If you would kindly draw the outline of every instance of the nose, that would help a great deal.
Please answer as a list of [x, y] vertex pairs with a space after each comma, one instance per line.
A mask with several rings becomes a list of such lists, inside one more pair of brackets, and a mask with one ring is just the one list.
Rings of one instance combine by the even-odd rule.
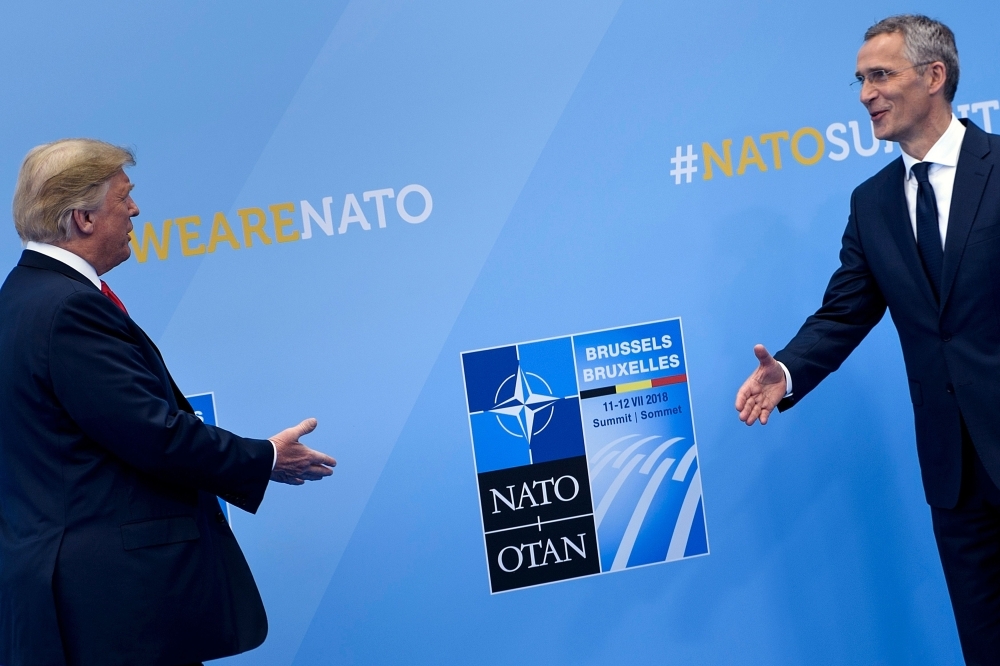
[[878, 96], [878, 89], [866, 79], [862, 83], [860, 94], [860, 99], [861, 103], [867, 106]]
[[129, 217], [136, 217], [141, 213], [139, 208], [130, 195], [128, 200], [129, 212]]

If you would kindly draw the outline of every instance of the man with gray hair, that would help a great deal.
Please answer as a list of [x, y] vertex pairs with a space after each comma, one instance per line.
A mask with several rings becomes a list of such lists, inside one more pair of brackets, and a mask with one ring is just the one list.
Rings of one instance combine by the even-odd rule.
[[767, 423], [773, 410], [792, 407], [841, 364], [889, 309], [901, 341], [914, 414], [917, 446], [925, 492], [965, 659], [971, 664], [1000, 664], [1000, 324], [1000, 138], [954, 116], [951, 108], [959, 78], [959, 61], [953, 33], [946, 25], [923, 16], [899, 15], [880, 21], [867, 31], [857, 57], [856, 83], [878, 139], [899, 142], [903, 155], [854, 190], [840, 254], [841, 265], [832, 276], [819, 310], [809, 318], [788, 345], [772, 357], [761, 344], [753, 348], [760, 365], [737, 392], [736, 405], [741, 421]]
[[330, 475], [336, 460], [297, 441], [317, 426], [311, 418], [268, 439], [247, 439], [201, 422], [171, 378], [157, 349], [100, 276], [130, 257], [131, 218], [139, 214], [124, 167], [135, 164], [130, 151], [94, 139], [70, 139], [39, 146], [28, 153], [20, 171], [13, 203], [14, 222], [26, 249], [0, 289], [0, 664], [7, 666], [85, 666], [184, 665], [235, 654], [261, 645], [267, 633], [266, 616], [254, 579], [216, 498], [255, 513], [270, 480], [297, 485]]

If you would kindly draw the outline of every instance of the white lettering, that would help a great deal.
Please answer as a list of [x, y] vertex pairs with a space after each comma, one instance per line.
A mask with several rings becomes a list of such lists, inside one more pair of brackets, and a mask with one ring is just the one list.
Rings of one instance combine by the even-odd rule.
[[530, 491], [527, 483], [525, 481], [522, 486], [522, 490], [517, 508], [518, 509], [523, 508], [523, 502], [526, 496], [531, 503], [531, 506], [534, 507], [538, 506], [538, 505]]
[[312, 237], [312, 231], [311, 222], [315, 222], [323, 231], [328, 236], [334, 235], [334, 231], [331, 211], [332, 197], [325, 197], [322, 199], [323, 215], [321, 219], [318, 213], [307, 200], [301, 200], [300, 205], [302, 213], [303, 231], [301, 238], [308, 239]]
[[535, 546], [541, 547], [542, 543], [540, 541], [527, 544], [522, 544], [520, 548], [529, 547], [529, 554], [531, 562], [528, 568], [535, 568], [543, 565], [536, 563], [535, 554]]
[[509, 485], [508, 488], [510, 495], [509, 499], [495, 489], [490, 489], [493, 495], [494, 507], [493, 515], [501, 512], [498, 508], [497, 499], [501, 501], [512, 510], [516, 510], [514, 502], [514, 485]]
[[394, 191], [390, 188], [375, 190], [363, 192], [363, 199], [366, 203], [373, 198], [375, 199], [379, 228], [386, 228], [386, 222], [384, 206], [384, 198], [394, 198]]
[[357, 199], [353, 193], [350, 193], [345, 196], [341, 222], [337, 233], [343, 234], [347, 232], [349, 223], [359, 223], [366, 232], [371, 229], [370, 225], [361, 209]]
[[[396, 200], [396, 206], [399, 216], [405, 221], [411, 224], [419, 224], [426, 220], [430, 215], [432, 211], [433, 203], [430, 193], [426, 188], [418, 184], [411, 184], [401, 189]], [[417, 193], [421, 195], [424, 201], [424, 209], [420, 214], [415, 216], [411, 215], [406, 211], [404, 203], [406, 196], [411, 193]]]
[[989, 100], [991, 101], [978, 102], [971, 105], [971, 113], [982, 112], [983, 118], [983, 129], [988, 133], [992, 131], [991, 124], [990, 109], [995, 110], [1000, 110], [1000, 100]]
[[[523, 561], [523, 557], [519, 548], [515, 546], [508, 546], [500, 550], [498, 557], [498, 566], [505, 572], [510, 573], [519, 569]], [[517, 564], [511, 568], [507, 568], [504, 564], [504, 553], [509, 550], [513, 550], [517, 556]]]
[[828, 156], [831, 160], [838, 161], [842, 161], [848, 157], [850, 153], [850, 148], [848, 143], [843, 139], [836, 135], [837, 133], [846, 134], [847, 128], [843, 123], [833, 123], [826, 129], [826, 138], [829, 143], [840, 147], [840, 152], [829, 151]]
[[547, 492], [546, 483], [554, 484], [554, 478], [549, 478], [551, 479], [547, 479], [533, 482], [532, 487], [538, 486], [540, 483], [542, 486], [542, 490], [543, 500], [540, 505], [545, 505], [553, 503], [548, 499]]
[[563, 560], [559, 558], [558, 554], [553, 544], [551, 539], [547, 539], [545, 550], [543, 556], [542, 565], [548, 565], [547, 558], [550, 553], [554, 556], [555, 563], [561, 563]]
[[562, 537], [564, 548], [564, 561], [570, 560], [569, 552], [569, 548], [573, 548], [582, 558], [586, 559], [584, 534], [577, 534], [581, 541], [579, 549], [574, 542], [567, 537]]
[[[554, 488], [555, 496], [561, 501], [566, 502], [574, 500], [579, 492], [579, 483], [572, 475], [564, 475], [555, 481]], [[560, 492], [560, 484], [564, 479], [569, 479], [573, 485], [574, 489], [572, 495], [568, 497], [564, 497]]]
[[857, 121], [849, 121], [849, 125], [852, 131], [855, 151], [860, 155], [864, 157], [870, 157], [876, 153], [881, 143], [879, 139], [875, 137], [873, 124], [869, 123], [871, 128], [872, 138], [873, 142], [871, 148], [862, 148], [859, 125]]

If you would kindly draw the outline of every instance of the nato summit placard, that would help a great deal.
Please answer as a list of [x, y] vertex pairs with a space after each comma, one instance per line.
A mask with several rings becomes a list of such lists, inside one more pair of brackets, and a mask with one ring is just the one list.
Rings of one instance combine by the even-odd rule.
[[707, 533], [680, 318], [660, 321], [462, 353], [467, 401], [491, 591], [496, 592], [708, 554]]

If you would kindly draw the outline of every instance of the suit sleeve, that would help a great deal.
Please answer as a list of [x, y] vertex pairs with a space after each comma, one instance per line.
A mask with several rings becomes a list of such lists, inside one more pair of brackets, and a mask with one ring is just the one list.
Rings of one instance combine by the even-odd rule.
[[130, 465], [162, 480], [211, 492], [250, 512], [257, 511], [269, 481], [273, 455], [273, 445], [267, 440], [246, 439], [204, 423], [194, 415], [176, 408], [169, 395], [169, 381], [165, 369], [151, 363], [111, 302], [98, 293], [80, 291], [65, 298], [54, 316], [48, 342], [50, 375], [55, 397], [85, 435]]
[[775, 354], [775, 358], [785, 364], [793, 380], [794, 393], [780, 402], [778, 406], [780, 412], [793, 406], [814, 388], [829, 374], [837, 369], [884, 315], [886, 308], [885, 299], [874, 278], [865, 256], [858, 228], [855, 193], [851, 201], [851, 212], [843, 238], [840, 254], [841, 264], [831, 278], [818, 311], [807, 319], [796, 335], [785, 348]]

